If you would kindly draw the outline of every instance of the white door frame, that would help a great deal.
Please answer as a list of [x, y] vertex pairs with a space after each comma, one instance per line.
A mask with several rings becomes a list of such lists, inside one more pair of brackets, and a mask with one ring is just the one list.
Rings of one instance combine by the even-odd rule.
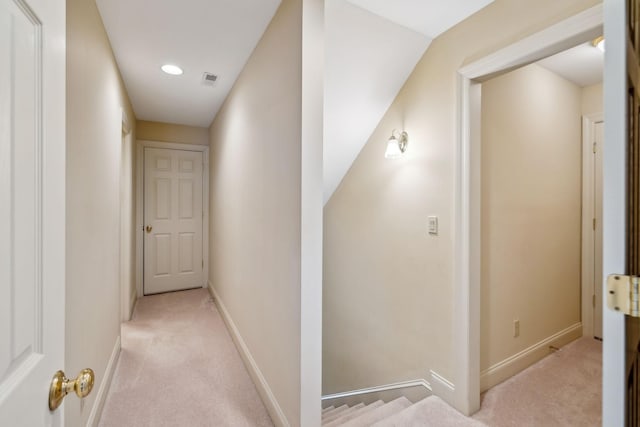
[[207, 288], [209, 273], [209, 146], [199, 145], [142, 140], [137, 140], [136, 170], [136, 271], [136, 280], [137, 296], [142, 297], [144, 292], [143, 287], [143, 276], [144, 256], [143, 252], [144, 242], [144, 158], [144, 149], [148, 147], [164, 149], [195, 151], [203, 153], [203, 253], [204, 264], [202, 288]]
[[458, 72], [458, 115], [459, 131], [456, 153], [455, 174], [456, 178], [455, 195], [455, 233], [454, 290], [455, 295], [454, 328], [454, 355], [455, 389], [453, 405], [464, 414], [472, 414], [480, 408], [480, 176], [480, 140], [481, 82], [500, 73], [526, 65], [594, 38], [602, 33], [603, 17], [603, 5], [597, 5], [508, 46], [463, 67]]
[[[602, 113], [584, 115], [582, 119], [582, 253], [581, 262], [582, 268], [581, 295], [583, 336], [594, 337], [594, 308], [592, 298], [592, 286], [595, 282], [593, 266], [594, 262], [594, 238], [585, 238], [585, 236], [594, 236], [593, 219], [597, 215], [594, 211], [593, 188], [595, 173], [593, 162], [593, 148], [595, 123], [603, 122], [604, 117]], [[601, 217], [598, 222], [602, 223]]]
[[[603, 162], [603, 276], [624, 272], [626, 268], [626, 204], [627, 194], [626, 154], [628, 141], [627, 128], [627, 25], [626, 2], [615, 0], [604, 0], [605, 35], [607, 43], [604, 72], [604, 104], [605, 128]], [[626, 328], [624, 315], [609, 309], [603, 303], [603, 333], [606, 338], [603, 344], [603, 426], [624, 426], [626, 407], [625, 395], [627, 378], [625, 358]], [[603, 293], [605, 287], [603, 279]]]

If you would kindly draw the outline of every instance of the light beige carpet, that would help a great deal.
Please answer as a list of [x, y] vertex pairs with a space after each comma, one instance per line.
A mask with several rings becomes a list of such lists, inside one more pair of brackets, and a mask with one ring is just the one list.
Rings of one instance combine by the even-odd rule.
[[520, 373], [486, 392], [482, 397], [481, 410], [472, 417], [491, 427], [568, 427], [573, 426], [580, 427], [601, 426], [602, 374], [602, 343], [592, 338], [581, 338], [571, 343]]
[[104, 427], [151, 426], [157, 427], [170, 426], [274, 426], [250, 378], [219, 314], [206, 289], [192, 290], [144, 297], [138, 300], [132, 320], [122, 326], [122, 350], [99, 425]]

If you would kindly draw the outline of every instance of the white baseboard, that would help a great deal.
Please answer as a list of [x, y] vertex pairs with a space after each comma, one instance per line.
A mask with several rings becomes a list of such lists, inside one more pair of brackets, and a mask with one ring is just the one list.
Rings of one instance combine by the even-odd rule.
[[351, 406], [360, 403], [369, 404], [378, 400], [382, 400], [387, 402], [402, 396], [407, 398], [414, 403], [431, 395], [431, 385], [424, 379], [417, 379], [415, 380], [405, 381], [343, 392], [335, 393], [322, 396], [322, 404], [323, 408], [331, 406], [341, 406], [345, 404]]
[[239, 331], [232, 319], [223, 302], [210, 282], [208, 282], [208, 288], [217, 306], [235, 344], [254, 383], [274, 423], [279, 427], [289, 427], [290, 425], [286, 417], [258, 366], [250, 352]]
[[95, 401], [88, 418], [87, 425], [89, 427], [94, 427], [98, 425], [110, 386], [117, 363], [121, 348], [121, 337], [118, 336], [115, 343], [103, 377], [103, 379], [97, 392]]
[[550, 345], [559, 348], [582, 336], [582, 323], [579, 322], [539, 342], [516, 354], [496, 364], [481, 372], [480, 380], [481, 390], [483, 392], [520, 372], [550, 354]]
[[439, 374], [432, 370], [430, 370], [431, 380], [431, 386], [433, 394], [439, 397], [453, 407], [454, 407], [455, 397], [455, 385], [451, 382]]

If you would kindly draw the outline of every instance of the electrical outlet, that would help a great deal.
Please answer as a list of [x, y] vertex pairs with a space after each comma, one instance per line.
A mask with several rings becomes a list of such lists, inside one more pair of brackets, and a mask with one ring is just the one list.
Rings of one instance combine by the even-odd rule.
[[428, 219], [428, 233], [431, 235], [438, 235], [438, 217], [436, 216], [429, 216]]
[[515, 338], [519, 337], [520, 333], [520, 321], [518, 320], [514, 320], [513, 325], [513, 337]]

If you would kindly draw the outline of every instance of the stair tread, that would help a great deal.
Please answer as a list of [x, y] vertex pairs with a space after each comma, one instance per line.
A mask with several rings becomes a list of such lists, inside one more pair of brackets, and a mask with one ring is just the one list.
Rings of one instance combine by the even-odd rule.
[[372, 410], [364, 413], [358, 417], [345, 422], [341, 427], [368, 427], [378, 421], [391, 416], [411, 406], [413, 404], [405, 397], [401, 397], [394, 400]]
[[435, 396], [430, 396], [393, 415], [377, 422], [371, 427], [407, 427], [411, 426], [432, 427], [486, 427], [484, 424], [470, 418], [466, 417], [458, 412], [441, 399]]
[[349, 408], [345, 410], [338, 413], [335, 413], [328, 416], [323, 419], [323, 424], [331, 422], [336, 419], [351, 413], [360, 409], [366, 406], [362, 403], [360, 403]]
[[335, 409], [335, 408], [333, 405], [328, 407], [322, 410], [322, 414], [326, 414], [325, 413], [330, 411], [331, 410]]
[[349, 408], [348, 405], [343, 405], [327, 412], [322, 414], [322, 420], [324, 421], [326, 418], [327, 417], [332, 415], [343, 411], [348, 409]]
[[385, 404], [382, 400], [378, 400], [368, 405], [362, 407], [357, 410], [338, 417], [332, 421], [323, 424], [323, 427], [335, 427], [340, 426], [349, 420], [354, 419], [381, 406]]

